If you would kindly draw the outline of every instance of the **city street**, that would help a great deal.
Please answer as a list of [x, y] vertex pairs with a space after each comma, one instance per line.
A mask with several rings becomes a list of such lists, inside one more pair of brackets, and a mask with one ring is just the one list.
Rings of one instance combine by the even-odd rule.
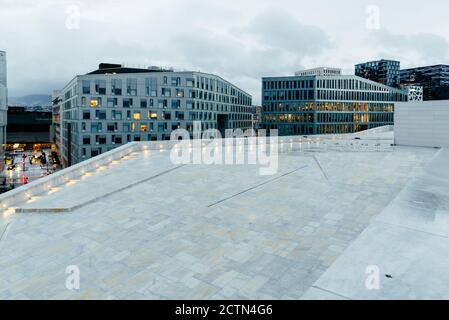
[[[55, 169], [49, 159], [50, 149], [44, 149], [46, 164], [42, 164], [39, 158], [42, 154], [41, 152], [34, 153], [30, 151], [10, 153], [10, 156], [14, 157], [13, 165], [9, 164], [6, 165], [5, 172], [1, 175], [6, 177], [6, 185], [14, 185], [15, 188], [43, 177], [49, 174], [56, 172], [59, 168]], [[23, 154], [25, 154], [27, 158], [23, 159]]]

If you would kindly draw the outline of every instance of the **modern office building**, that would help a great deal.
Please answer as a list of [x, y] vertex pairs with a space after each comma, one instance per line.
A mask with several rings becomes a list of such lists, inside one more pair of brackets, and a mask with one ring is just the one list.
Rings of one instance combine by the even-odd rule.
[[341, 69], [339, 68], [319, 67], [317, 68], [308, 69], [304, 70], [295, 72], [295, 76], [332, 76], [341, 75]]
[[377, 82], [383, 84], [387, 86], [398, 88], [400, 87], [400, 61], [387, 60], [383, 59], [382, 60], [374, 61], [358, 64], [355, 67], [355, 75], [363, 78]]
[[405, 87], [408, 86], [419, 86], [423, 87], [423, 97], [424, 101], [439, 100], [449, 100], [449, 65], [435, 65], [433, 66], [421, 67], [401, 70], [401, 86]]
[[381, 126], [393, 124], [394, 103], [400, 101], [407, 101], [407, 91], [386, 86], [360, 77], [344, 75], [340, 76], [312, 76], [300, 77], [296, 76], [282, 77], [268, 77], [262, 78], [262, 120], [264, 129], [278, 129], [279, 135], [306, 135], [340, 133], [351, 133]]
[[54, 90], [52, 96], [52, 117], [51, 138], [51, 142], [55, 144], [58, 149], [57, 151], [61, 154], [61, 150], [58, 148], [62, 148], [61, 137], [61, 116], [62, 98], [61, 91], [59, 90]]
[[262, 118], [261, 115], [262, 111], [262, 107], [260, 106], [253, 106], [253, 127], [255, 130], [259, 130], [261, 127], [261, 122]]
[[251, 96], [231, 83], [215, 75], [198, 72], [178, 72], [156, 68], [143, 69], [129, 68], [114, 64], [100, 64], [99, 69], [84, 75], [77, 76], [65, 86], [61, 92], [62, 99], [60, 149], [64, 164], [69, 166], [112, 149], [128, 142], [139, 141], [169, 140], [172, 130], [183, 128], [193, 134], [193, 121], [202, 121], [202, 130], [217, 129], [224, 134], [225, 129], [252, 129]]
[[8, 116], [7, 133], [7, 149], [10, 149], [10, 145], [17, 144], [25, 145], [25, 149], [33, 149], [33, 144], [43, 144], [48, 145], [50, 142], [50, 130], [52, 123], [52, 113], [44, 111], [34, 111], [33, 109], [20, 106], [15, 106], [9, 105], [7, 112]]
[[0, 172], [2, 172], [4, 168], [4, 155], [6, 144], [6, 136], [7, 114], [7, 103], [8, 99], [7, 98], [8, 94], [7, 87], [7, 61], [6, 52], [0, 50]]

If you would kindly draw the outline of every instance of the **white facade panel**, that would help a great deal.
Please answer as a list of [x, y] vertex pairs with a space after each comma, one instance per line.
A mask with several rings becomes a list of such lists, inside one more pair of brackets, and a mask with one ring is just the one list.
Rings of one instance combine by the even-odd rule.
[[395, 109], [394, 125], [395, 137], [395, 144], [399, 145], [431, 147], [449, 147], [449, 100], [443, 101], [410, 102], [406, 103], [397, 103]]

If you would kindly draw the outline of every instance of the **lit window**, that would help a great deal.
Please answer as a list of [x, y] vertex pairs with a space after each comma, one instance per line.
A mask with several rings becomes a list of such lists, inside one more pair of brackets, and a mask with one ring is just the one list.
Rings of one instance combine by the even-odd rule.
[[91, 99], [90, 101], [90, 105], [93, 109], [94, 108], [98, 107], [99, 103], [98, 100], [94, 99]]
[[143, 132], [147, 132], [148, 130], [148, 128], [146, 124], [141, 124], [140, 127], [140, 131]]
[[140, 120], [141, 118], [141, 114], [139, 113], [134, 113], [133, 115], [133, 119], [136, 120]]
[[148, 118], [150, 118], [156, 120], [157, 120], [157, 113], [155, 112], [148, 112]]

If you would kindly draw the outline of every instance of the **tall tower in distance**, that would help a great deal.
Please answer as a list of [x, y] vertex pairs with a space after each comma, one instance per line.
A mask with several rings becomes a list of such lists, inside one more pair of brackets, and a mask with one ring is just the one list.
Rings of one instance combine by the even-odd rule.
[[7, 80], [7, 61], [6, 52], [0, 50], [0, 172], [4, 171], [4, 156], [6, 144], [6, 136], [7, 114], [7, 103], [8, 99]]
[[7, 87], [7, 63], [6, 52], [0, 50], [0, 84], [4, 86], [5, 87]]

